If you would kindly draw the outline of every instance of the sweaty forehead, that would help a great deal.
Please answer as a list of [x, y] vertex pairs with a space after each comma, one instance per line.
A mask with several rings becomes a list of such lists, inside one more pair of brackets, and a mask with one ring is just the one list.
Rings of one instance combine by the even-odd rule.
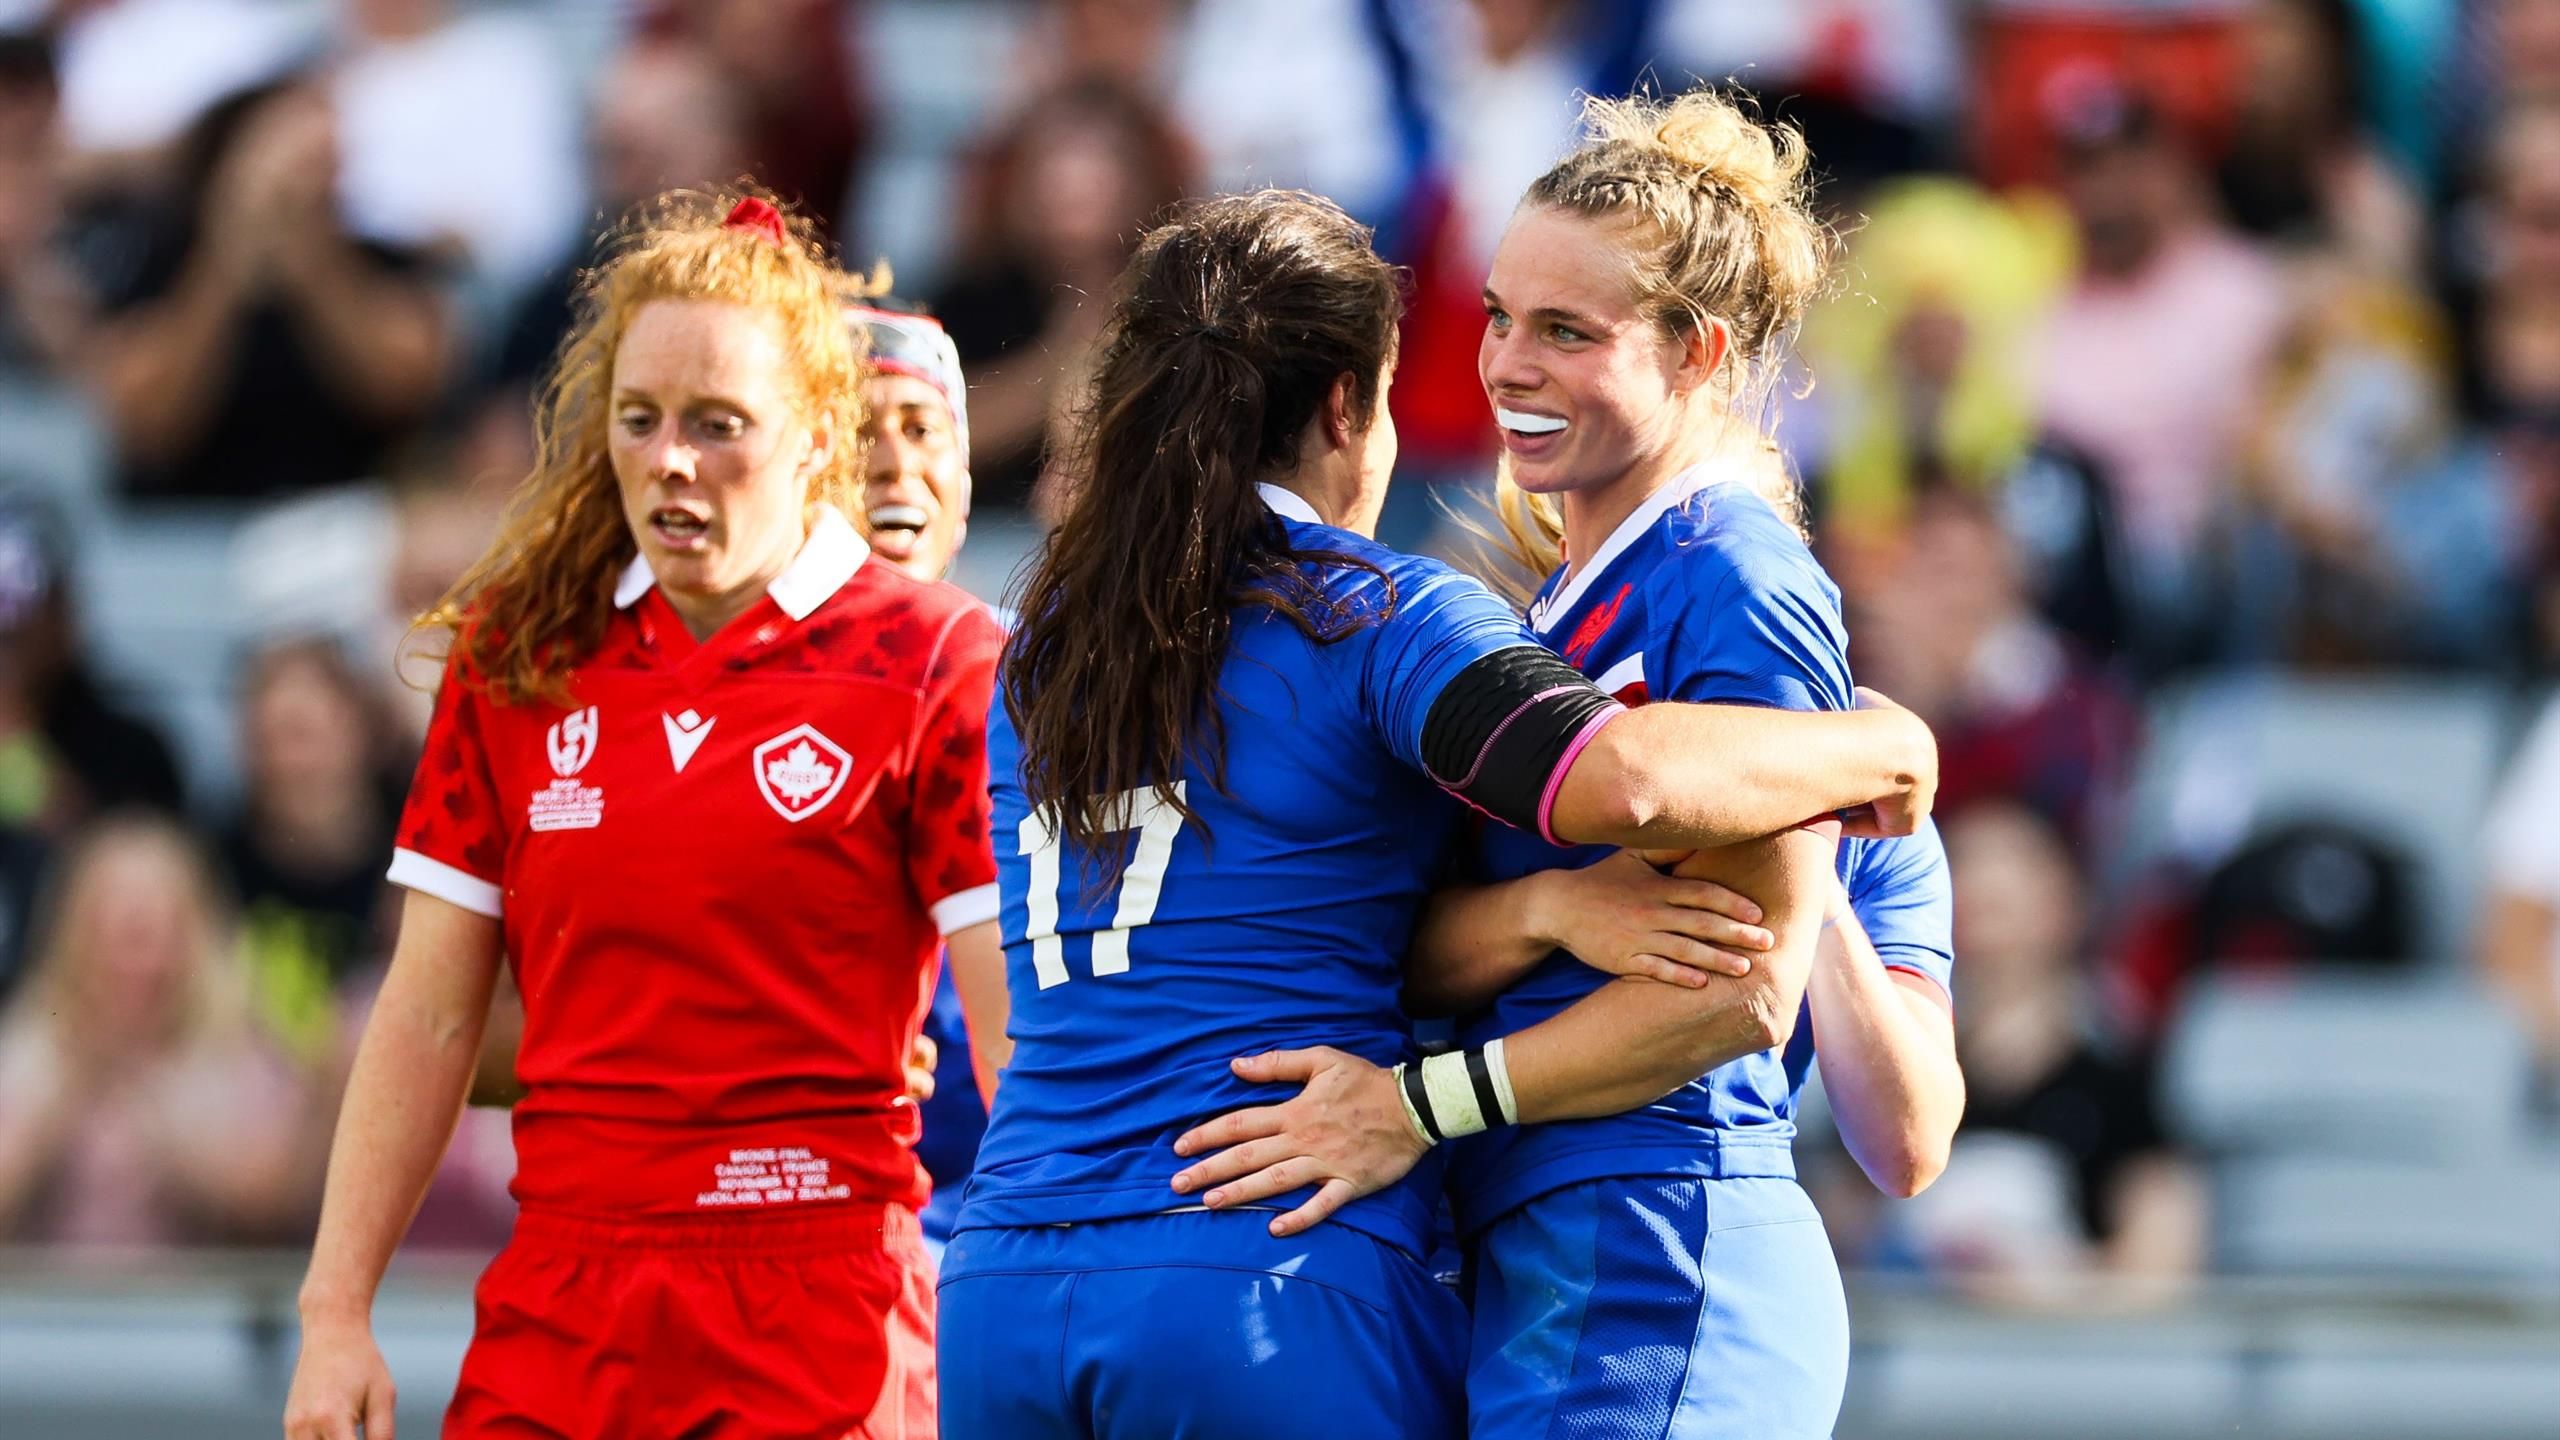
[[720, 396], [744, 403], [773, 402], [791, 394], [793, 379], [779, 321], [761, 310], [728, 302], [701, 300], [661, 300], [644, 303], [627, 327], [614, 357], [614, 389], [637, 392], [674, 403], [693, 396]]
[[1521, 316], [1540, 309], [1564, 310], [1595, 319], [1628, 319], [1636, 315], [1636, 256], [1645, 236], [1641, 226], [1628, 222], [1586, 217], [1531, 203], [1517, 210], [1496, 250], [1487, 283], [1509, 313]]

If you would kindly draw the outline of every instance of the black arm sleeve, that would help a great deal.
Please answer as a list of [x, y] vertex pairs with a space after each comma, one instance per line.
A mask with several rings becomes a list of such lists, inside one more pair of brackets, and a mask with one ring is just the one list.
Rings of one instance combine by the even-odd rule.
[[1422, 753], [1429, 775], [1443, 787], [1498, 820], [1540, 834], [1549, 785], [1599, 721], [1623, 708], [1547, 649], [1524, 645], [1489, 654], [1461, 671], [1435, 698], [1423, 724]]

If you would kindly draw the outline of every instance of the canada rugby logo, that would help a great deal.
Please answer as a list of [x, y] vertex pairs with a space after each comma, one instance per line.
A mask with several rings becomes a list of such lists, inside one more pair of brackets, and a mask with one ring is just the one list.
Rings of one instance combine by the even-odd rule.
[[752, 756], [757, 787], [769, 805], [788, 821], [796, 823], [825, 810], [845, 786], [852, 760], [846, 751], [809, 725], [802, 724], [757, 746]]

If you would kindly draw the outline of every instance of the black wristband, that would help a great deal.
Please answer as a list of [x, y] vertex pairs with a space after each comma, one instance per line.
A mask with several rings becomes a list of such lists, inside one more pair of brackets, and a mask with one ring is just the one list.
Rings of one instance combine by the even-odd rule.
[[1433, 1112], [1424, 1083], [1420, 1064], [1412, 1064], [1402, 1068], [1402, 1083], [1406, 1100], [1433, 1143], [1439, 1143], [1446, 1138]]

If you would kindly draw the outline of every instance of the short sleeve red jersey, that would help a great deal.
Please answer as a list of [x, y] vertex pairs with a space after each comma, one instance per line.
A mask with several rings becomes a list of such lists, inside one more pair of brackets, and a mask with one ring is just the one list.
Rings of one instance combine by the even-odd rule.
[[929, 1003], [943, 935], [996, 915], [983, 733], [1001, 631], [987, 608], [952, 586], [922, 583], [878, 562], [842, 517], [826, 509], [803, 551], [751, 609], [699, 645], [635, 561], [603, 644], [572, 676], [570, 704], [501, 705], [459, 676], [444, 684], [404, 815], [391, 879], [499, 920], [527, 1013], [517, 1070], [527, 1092], [516, 1113], [519, 1201], [597, 1214], [668, 1213], [865, 1201], [921, 1202], [927, 1186], [909, 1151], [917, 1126], [902, 1067]]

